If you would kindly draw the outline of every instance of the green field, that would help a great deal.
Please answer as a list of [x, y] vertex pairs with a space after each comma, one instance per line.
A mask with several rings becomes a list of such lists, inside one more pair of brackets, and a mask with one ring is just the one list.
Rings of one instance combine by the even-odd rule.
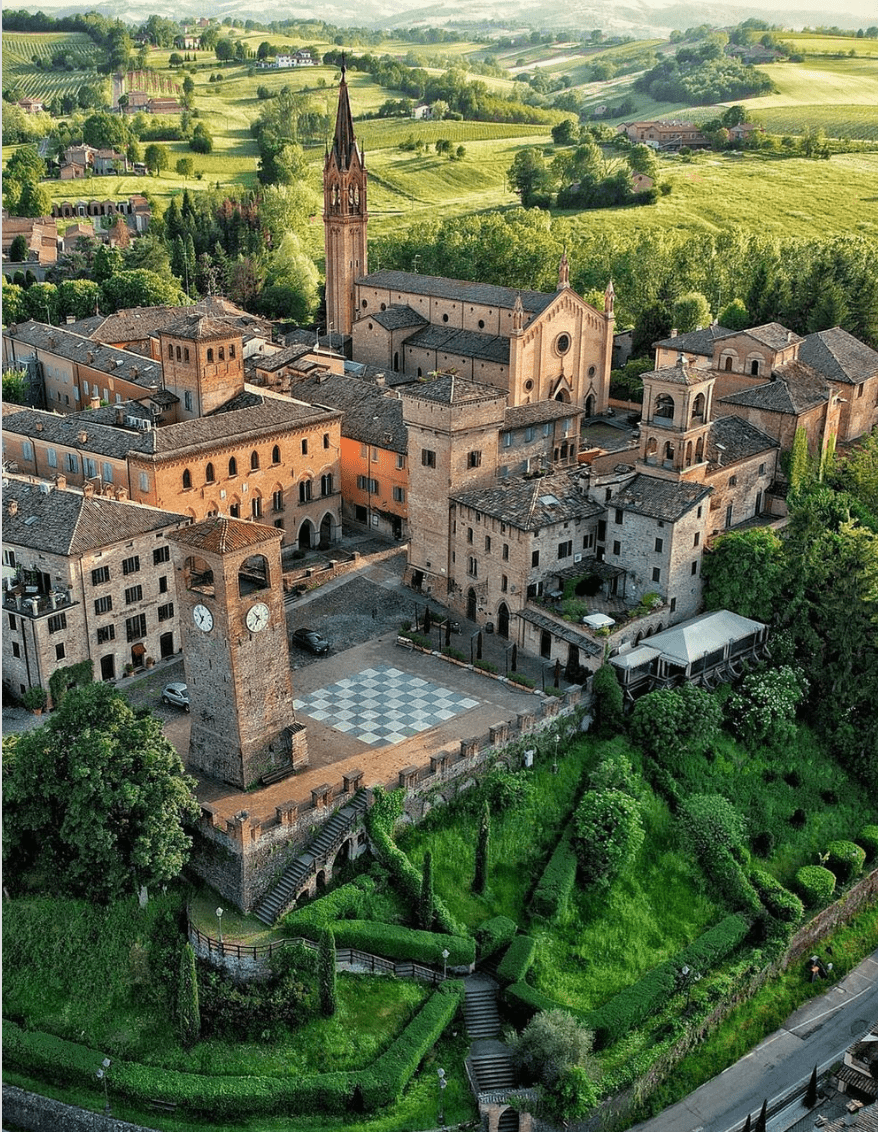
[[870, 56], [878, 58], [878, 39], [857, 38], [856, 36], [842, 37], [816, 35], [809, 32], [783, 32], [782, 37], [783, 41], [791, 45], [796, 52], [808, 55], [848, 55], [852, 52], [859, 56]]
[[[27, 96], [49, 98], [67, 93], [75, 93], [83, 84], [95, 81], [93, 67], [102, 59], [102, 52], [85, 33], [30, 33], [4, 32], [2, 36], [3, 66], [3, 87], [15, 85]], [[35, 56], [47, 63], [58, 49], [68, 52], [78, 67], [72, 71], [61, 70], [53, 71], [37, 69], [32, 61]]]

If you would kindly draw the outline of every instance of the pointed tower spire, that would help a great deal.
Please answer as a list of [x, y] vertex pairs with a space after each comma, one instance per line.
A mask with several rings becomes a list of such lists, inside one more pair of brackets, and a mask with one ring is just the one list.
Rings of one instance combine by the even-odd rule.
[[559, 273], [558, 282], [556, 290], [560, 291], [569, 287], [569, 265], [566, 246], [565, 245], [559, 265]]
[[335, 130], [333, 141], [332, 151], [340, 170], [347, 170], [350, 166], [351, 157], [356, 147], [356, 143], [347, 85], [345, 77], [346, 67], [343, 54], [342, 59], [341, 76]]
[[605, 313], [609, 315], [614, 313], [614, 305], [615, 293], [612, 279], [610, 279], [605, 292]]
[[520, 291], [517, 295], [512, 314], [512, 334], [521, 334], [523, 331], [524, 317], [524, 310], [521, 298]]

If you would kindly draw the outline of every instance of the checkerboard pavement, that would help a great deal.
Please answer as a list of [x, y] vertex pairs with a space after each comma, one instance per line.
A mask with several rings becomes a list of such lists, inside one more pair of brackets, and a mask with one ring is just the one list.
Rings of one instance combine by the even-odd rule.
[[328, 726], [343, 732], [375, 749], [395, 744], [447, 721], [457, 715], [478, 706], [481, 702], [392, 667], [384, 665], [367, 669], [294, 701], [296, 711], [311, 719], [323, 722]]

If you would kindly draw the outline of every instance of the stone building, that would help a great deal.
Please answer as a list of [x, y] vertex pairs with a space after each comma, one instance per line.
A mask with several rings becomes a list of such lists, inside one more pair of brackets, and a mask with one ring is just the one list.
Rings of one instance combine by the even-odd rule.
[[67, 487], [62, 476], [54, 483], [8, 476], [4, 478], [3, 539], [4, 612], [3, 655], [4, 683], [18, 696], [29, 686], [47, 687], [54, 670], [92, 659], [96, 680], [120, 677], [128, 664], [139, 668], [152, 659], [174, 655], [181, 647], [174, 581], [167, 536], [187, 521], [185, 516], [125, 502], [95, 492], [88, 484], [83, 491]]

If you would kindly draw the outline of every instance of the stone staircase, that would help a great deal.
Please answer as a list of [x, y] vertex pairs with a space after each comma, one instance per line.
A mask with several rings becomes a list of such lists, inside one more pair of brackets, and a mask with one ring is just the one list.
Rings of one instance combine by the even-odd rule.
[[254, 909], [254, 915], [267, 925], [272, 926], [280, 915], [288, 909], [313, 873], [318, 862], [322, 861], [342, 844], [350, 828], [366, 810], [368, 802], [365, 790], [359, 790], [347, 804], [336, 811], [319, 829], [302, 853], [291, 862], [276, 885], [266, 893]]
[[465, 982], [466, 990], [464, 1008], [465, 1023], [469, 1034], [474, 1039], [496, 1038], [500, 1030], [500, 1024], [496, 998], [496, 984], [492, 978], [479, 974], [468, 976]]
[[497, 1007], [497, 984], [492, 978], [480, 973], [468, 977], [465, 981], [466, 992], [464, 1014], [467, 1030], [473, 1041], [467, 1058], [472, 1079], [478, 1094], [503, 1093], [515, 1087], [515, 1073], [508, 1047], [497, 1037], [500, 1031], [500, 1022]]

